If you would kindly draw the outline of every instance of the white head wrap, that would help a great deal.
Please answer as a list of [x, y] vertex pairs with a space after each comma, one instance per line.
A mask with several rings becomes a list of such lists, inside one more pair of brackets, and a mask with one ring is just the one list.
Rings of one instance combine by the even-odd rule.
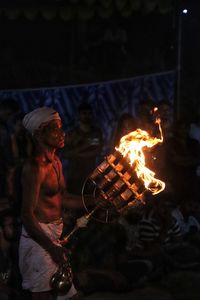
[[52, 120], [61, 120], [61, 119], [58, 112], [51, 108], [47, 107], [40, 107], [30, 112], [24, 116], [23, 121], [23, 126], [32, 134], [33, 134], [35, 130], [39, 129], [40, 125], [44, 123], [48, 122]]

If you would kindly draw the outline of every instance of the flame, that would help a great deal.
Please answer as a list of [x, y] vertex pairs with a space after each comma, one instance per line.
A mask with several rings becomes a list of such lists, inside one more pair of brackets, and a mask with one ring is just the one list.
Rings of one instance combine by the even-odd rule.
[[151, 148], [155, 145], [163, 142], [163, 136], [161, 126], [161, 121], [158, 117], [155, 122], [158, 125], [161, 137], [159, 138], [155, 137], [151, 137], [148, 132], [138, 128], [134, 131], [133, 131], [126, 135], [121, 138], [119, 147], [114, 148], [118, 151], [127, 159], [130, 165], [134, 167], [137, 175], [143, 182], [146, 189], [151, 191], [153, 195], [157, 194], [164, 190], [165, 186], [164, 182], [160, 180], [155, 178], [155, 172], [149, 169], [145, 165], [145, 156], [143, 152], [143, 148]]

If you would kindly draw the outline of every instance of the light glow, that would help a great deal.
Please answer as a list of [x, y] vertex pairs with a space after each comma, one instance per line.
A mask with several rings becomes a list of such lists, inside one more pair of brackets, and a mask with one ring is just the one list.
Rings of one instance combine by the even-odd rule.
[[[139, 179], [141, 179], [146, 189], [151, 191], [153, 195], [157, 194], [161, 192], [165, 189], [165, 183], [160, 180], [155, 178], [155, 172], [147, 168], [145, 164], [145, 156], [143, 150], [148, 149], [146, 148], [151, 148], [157, 144], [163, 142], [163, 136], [161, 126], [161, 121], [158, 117], [155, 122], [158, 125], [160, 133], [160, 138], [155, 137], [151, 137], [148, 132], [143, 130], [139, 128], [133, 131], [126, 135], [121, 138], [119, 146], [114, 148], [118, 151], [126, 158], [128, 162], [134, 169]], [[155, 108], [154, 112], [157, 110]]]

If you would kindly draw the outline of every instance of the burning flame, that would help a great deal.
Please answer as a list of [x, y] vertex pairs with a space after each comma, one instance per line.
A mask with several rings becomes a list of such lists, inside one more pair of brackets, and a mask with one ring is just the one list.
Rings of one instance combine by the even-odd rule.
[[145, 165], [145, 156], [143, 150], [145, 147], [150, 148], [159, 143], [163, 143], [163, 136], [161, 126], [161, 121], [158, 117], [155, 121], [158, 125], [161, 137], [159, 138], [151, 137], [148, 132], [140, 129], [137, 129], [124, 136], [121, 138], [119, 147], [114, 148], [118, 151], [127, 159], [130, 165], [134, 167], [135, 170], [138, 177], [143, 181], [145, 188], [151, 191], [153, 195], [157, 194], [164, 190], [165, 186], [164, 182], [160, 180], [155, 178], [155, 172], [149, 169]]

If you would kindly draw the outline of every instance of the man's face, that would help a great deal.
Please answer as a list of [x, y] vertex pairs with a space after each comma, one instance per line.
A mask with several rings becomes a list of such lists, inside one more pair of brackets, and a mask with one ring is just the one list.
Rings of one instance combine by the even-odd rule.
[[123, 122], [122, 126], [124, 130], [124, 132], [127, 132], [128, 133], [132, 131], [133, 129], [134, 123], [133, 125], [133, 121], [130, 117], [130, 119], [123, 120], [125, 121]]
[[0, 110], [0, 121], [2, 121], [4, 123], [5, 122], [12, 116], [13, 112], [11, 110], [7, 109], [4, 109]]
[[43, 142], [49, 146], [51, 146], [57, 149], [65, 147], [64, 146], [64, 138], [65, 134], [62, 127], [62, 122], [59, 120], [53, 120], [49, 122], [48, 123], [48, 124], [43, 125], [41, 129], [42, 134]]
[[79, 117], [81, 122], [85, 124], [91, 124], [92, 120], [92, 111], [89, 109], [84, 109], [86, 110], [81, 110], [79, 113]]
[[161, 121], [164, 120], [171, 120], [172, 116], [172, 110], [169, 105], [165, 104], [162, 104], [161, 106], [160, 104], [159, 111], [161, 119]]

